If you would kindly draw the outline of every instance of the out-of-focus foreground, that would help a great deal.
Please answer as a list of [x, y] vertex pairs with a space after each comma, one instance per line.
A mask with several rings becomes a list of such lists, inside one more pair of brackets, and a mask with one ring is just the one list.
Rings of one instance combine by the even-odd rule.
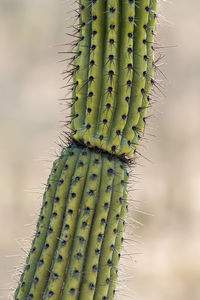
[[[160, 35], [162, 39], [161, 46], [169, 46], [165, 50], [168, 65], [161, 67], [169, 81], [164, 80], [166, 98], [157, 91], [155, 100], [159, 100], [153, 111], [152, 129], [148, 128], [143, 145], [139, 151], [153, 162], [140, 158], [133, 172], [133, 176], [130, 200], [134, 199], [142, 202], [138, 208], [148, 214], [144, 214], [135, 211], [133, 206], [139, 203], [130, 201], [128, 240], [123, 256], [118, 296], [120, 300], [131, 299], [146, 300], [187, 300], [191, 297], [195, 300], [200, 298], [199, 282], [200, 278], [200, 241], [199, 237], [200, 227], [199, 217], [200, 213], [200, 193], [198, 184], [200, 180], [200, 163], [199, 159], [200, 145], [200, 125], [199, 118], [200, 104], [198, 97], [198, 85], [200, 81], [200, 45], [198, 38], [200, 2], [196, 0], [192, 4], [184, 0], [180, 3], [163, 3], [159, 20], [161, 24]], [[72, 6], [72, 1], [50, 1], [0, 0], [0, 133], [1, 137], [0, 160], [1, 170], [0, 237], [0, 299], [12, 299], [12, 292], [26, 255], [25, 250], [29, 248], [41, 202], [42, 194], [52, 161], [58, 148], [55, 143], [58, 139], [58, 131], [62, 132], [62, 123], [58, 122], [65, 119], [64, 106], [60, 105], [57, 99], [63, 97], [66, 91], [58, 89], [64, 84], [59, 73], [65, 69], [65, 63], [57, 64], [56, 60], [63, 59], [56, 54], [61, 48], [52, 46], [65, 42], [66, 24], [71, 22], [72, 14], [68, 13]], [[135, 231], [135, 225], [131, 217], [145, 224]], [[161, 74], [158, 78], [158, 89], [162, 85]]]

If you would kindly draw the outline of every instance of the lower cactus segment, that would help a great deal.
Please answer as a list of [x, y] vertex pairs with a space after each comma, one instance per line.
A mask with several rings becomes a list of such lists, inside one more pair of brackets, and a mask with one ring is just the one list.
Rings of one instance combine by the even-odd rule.
[[117, 158], [113, 158], [109, 154], [101, 153], [75, 145], [71, 145], [63, 151], [61, 155], [56, 161], [49, 177], [35, 236], [20, 282], [13, 299], [20, 300], [58, 299], [67, 300], [75, 299], [84, 300], [92, 300], [113, 299], [117, 273], [117, 269], [122, 241], [122, 235], [124, 228], [124, 219], [126, 212], [126, 201], [127, 195], [126, 188], [128, 175], [125, 164]]

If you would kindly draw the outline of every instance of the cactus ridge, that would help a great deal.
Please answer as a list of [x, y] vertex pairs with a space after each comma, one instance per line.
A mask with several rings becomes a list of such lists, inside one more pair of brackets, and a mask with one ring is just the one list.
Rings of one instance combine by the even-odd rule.
[[103, 68], [104, 41], [105, 31], [105, 25], [106, 20], [104, 12], [105, 10], [105, 5], [104, 1], [95, 1], [92, 4], [92, 36], [90, 54], [90, 58], [89, 65], [90, 63], [89, 75], [90, 85], [89, 83], [87, 98], [87, 103], [86, 116], [85, 121], [81, 129], [82, 129], [81, 136], [84, 136], [83, 140], [86, 145], [89, 146], [93, 135], [96, 134], [96, 130], [97, 122], [99, 111], [99, 107], [101, 103], [101, 92], [103, 81], [103, 77], [102, 72], [98, 71]]
[[[45, 284], [51, 262], [57, 243], [57, 237], [59, 234], [60, 226], [63, 216], [66, 195], [68, 191], [65, 184], [69, 185], [71, 182], [74, 165], [77, 156], [80, 150], [72, 146], [61, 154], [61, 161], [58, 160], [58, 168], [56, 172], [60, 172], [60, 176], [59, 180], [53, 180], [53, 182], [47, 186], [48, 198], [49, 204], [46, 205], [46, 199], [42, 208], [39, 220], [39, 225], [37, 229], [36, 236], [31, 249], [30, 254], [26, 263], [26, 267], [20, 283], [21, 287], [16, 293], [16, 299], [26, 299], [27, 293], [32, 296], [34, 292], [36, 297]], [[35, 279], [37, 282], [37, 290], [35, 291]], [[55, 172], [56, 168], [53, 168], [52, 172]], [[37, 257], [33, 256], [36, 251]], [[49, 206], [49, 209], [43, 209]], [[39, 248], [36, 248], [37, 244]]]
[[50, 175], [47, 182], [47, 187], [44, 194], [43, 199], [42, 207], [40, 212], [40, 216], [36, 228], [36, 233], [32, 243], [31, 249], [28, 256], [26, 260], [26, 264], [24, 272], [21, 276], [19, 286], [15, 293], [16, 299], [19, 297], [19, 299], [24, 298], [28, 292], [30, 288], [32, 282], [36, 267], [36, 262], [38, 262], [47, 233], [47, 230], [49, 226], [50, 218], [53, 208], [54, 201], [57, 187], [57, 183], [58, 183], [61, 177], [62, 170], [68, 159], [68, 152], [71, 150], [69, 149], [64, 150], [59, 159], [54, 162]]
[[[67, 299], [76, 299], [78, 295], [79, 291], [81, 276], [77, 279], [77, 277], [73, 275], [74, 271], [78, 271], [78, 273], [82, 275], [84, 262], [86, 254], [86, 247], [88, 242], [90, 230], [95, 209], [95, 205], [97, 200], [100, 181], [101, 175], [102, 161], [99, 160], [99, 155], [95, 153], [92, 153], [87, 177], [82, 200], [83, 200], [80, 207], [80, 213], [77, 224], [75, 234], [75, 239], [74, 239], [71, 253], [71, 257], [68, 268], [66, 278], [63, 289], [63, 294], [61, 298], [62, 300]], [[95, 175], [97, 175], [95, 179], [92, 178], [92, 173], [93, 175], [95, 170]]]
[[[85, 60], [85, 58], [83, 55], [84, 63], [87, 63], [89, 68], [88, 79], [86, 76], [84, 79], [85, 81], [79, 86], [81, 91], [83, 85], [87, 86], [87, 91], [85, 92], [84, 103], [86, 106], [86, 110], [81, 112], [82, 115], [84, 115], [84, 122], [82, 122], [80, 126], [74, 128], [75, 132], [74, 136], [77, 136], [77, 140], [82, 141], [84, 134], [86, 138], [89, 131], [89, 126], [94, 123], [98, 114], [98, 104], [100, 101], [101, 86], [102, 78], [101, 72], [98, 71], [102, 68], [103, 54], [103, 46], [102, 42], [104, 34], [104, 29], [105, 17], [104, 13], [105, 7], [104, 1], [92, 1], [91, 5], [91, 16], [87, 19], [91, 27], [91, 40], [88, 51], [89, 51], [89, 60]], [[79, 101], [79, 94], [75, 96], [78, 96], [77, 104]]]
[[[97, 134], [96, 132], [97, 140], [97, 147], [100, 148], [106, 149], [106, 145], [108, 142], [109, 129], [112, 124], [113, 113], [115, 109], [116, 101], [117, 82], [119, 74], [118, 66], [119, 52], [119, 20], [120, 12], [119, 1], [111, 0], [107, 1], [106, 12], [106, 33], [105, 37], [104, 60], [104, 66], [103, 77], [104, 81], [103, 84], [102, 95], [97, 123]], [[111, 59], [109, 58], [114, 57]]]
[[[110, 283], [108, 288], [107, 297], [108, 300], [114, 299], [116, 285], [117, 283], [118, 271], [117, 267], [119, 263], [120, 257], [120, 252], [122, 247], [123, 241], [123, 235], [125, 228], [125, 222], [126, 214], [128, 209], [127, 198], [128, 197], [127, 193], [127, 189], [125, 188], [123, 192], [123, 196], [120, 200], [122, 203], [120, 214], [115, 216], [119, 219], [117, 229], [117, 235], [115, 240], [114, 249], [112, 257], [112, 261], [113, 265], [110, 271]], [[125, 181], [127, 184], [128, 180], [128, 175], [129, 174], [125, 173]]]
[[144, 74], [146, 78], [145, 89], [145, 93], [143, 97], [142, 105], [142, 109], [140, 113], [140, 117], [136, 126], [136, 132], [139, 138], [142, 133], [143, 133], [143, 129], [145, 125], [145, 117], [147, 109], [150, 104], [150, 98], [149, 94], [154, 83], [154, 78], [153, 80], [154, 72], [154, 50], [153, 46], [154, 36], [154, 32], [155, 24], [156, 14], [155, 14], [157, 6], [157, 1], [153, 0], [151, 2], [150, 0], [149, 10], [150, 8], [149, 15], [148, 24], [146, 28], [147, 34], [147, 59], [148, 57], [147, 64], [147, 70], [145, 74]]
[[[54, 294], [51, 299], [59, 299], [60, 292], [55, 292], [61, 290], [63, 284], [65, 271], [68, 263], [72, 244], [77, 220], [78, 216], [78, 212], [82, 197], [83, 189], [87, 176], [89, 162], [91, 153], [84, 149], [80, 152], [80, 157], [78, 161], [74, 175], [75, 180], [75, 184], [71, 185], [69, 193], [69, 199], [66, 206], [64, 219], [56, 253], [50, 271], [50, 275], [44, 295], [48, 296], [52, 291]], [[62, 262], [59, 260], [62, 256]], [[77, 179], [80, 178], [80, 180]]]
[[66, 201], [69, 191], [70, 186], [75, 183], [75, 178], [73, 178], [74, 169], [76, 164], [76, 161], [80, 151], [80, 149], [74, 148], [71, 153], [71, 156], [68, 157], [68, 163], [70, 167], [63, 169], [60, 181], [58, 183], [53, 210], [50, 221], [49, 227], [47, 232], [48, 232], [44, 246], [42, 252], [40, 256], [39, 264], [36, 270], [34, 277], [39, 279], [38, 280], [36, 285], [33, 281], [30, 291], [29, 290], [29, 295], [33, 295], [36, 299], [41, 296], [41, 292], [44, 288], [46, 284], [48, 278], [49, 272], [54, 254], [55, 253], [62, 224], [63, 217], [65, 210], [66, 205]]
[[72, 121], [72, 130], [76, 130], [76, 128], [80, 128], [84, 120], [85, 116], [86, 105], [88, 84], [88, 79], [89, 63], [88, 65], [89, 57], [89, 52], [91, 40], [91, 22], [90, 1], [86, 0], [80, 0], [79, 3], [79, 9], [80, 13], [79, 18], [79, 37], [76, 51], [77, 55], [74, 57], [73, 72], [73, 78], [72, 109], [71, 113]]
[[117, 237], [117, 233], [118, 233], [117, 229], [119, 221], [119, 215], [121, 211], [123, 204], [121, 200], [123, 197], [124, 191], [126, 188], [125, 176], [125, 172], [121, 172], [121, 166], [120, 164], [116, 170], [117, 176], [115, 176], [113, 186], [114, 184], [114, 188], [111, 201], [111, 205], [112, 209], [110, 209], [108, 217], [108, 221], [104, 238], [103, 242], [100, 256], [99, 269], [101, 270], [98, 274], [97, 281], [94, 298], [96, 300], [102, 299], [107, 296], [109, 286], [110, 282], [110, 276], [111, 268], [117, 268], [112, 260], [115, 242]]
[[126, 1], [122, 1], [121, 6], [121, 21], [120, 28], [121, 26], [120, 38], [119, 45], [120, 43], [119, 56], [119, 63], [118, 90], [116, 102], [116, 111], [113, 117], [113, 122], [109, 132], [110, 134], [108, 139], [110, 148], [114, 146], [117, 150], [118, 148], [122, 137], [122, 133], [126, 123], [126, 116], [128, 115], [131, 93], [131, 89], [133, 73], [133, 58], [132, 51], [134, 42], [133, 37], [134, 32], [135, 14], [135, 9], [134, 5], [130, 5], [128, 10]]
[[108, 188], [113, 186], [113, 182], [116, 170], [115, 169], [116, 162], [106, 157], [103, 159], [102, 176], [100, 190], [100, 194], [99, 201], [97, 202], [95, 214], [93, 222], [93, 226], [90, 233], [90, 238], [88, 246], [87, 258], [86, 259], [83, 277], [80, 293], [80, 300], [87, 296], [87, 299], [93, 299], [95, 289], [87, 289], [90, 285], [95, 287], [96, 283], [98, 270], [99, 260], [100, 257], [96, 250], [96, 249], [101, 250], [102, 243], [104, 236], [105, 232], [105, 228], [107, 224], [108, 220], [108, 216], [110, 205], [112, 193], [112, 189]]
[[134, 39], [133, 54], [133, 64], [134, 70], [132, 82], [132, 89], [131, 94], [130, 105], [126, 123], [123, 133], [123, 136], [121, 146], [123, 152], [129, 153], [133, 152], [138, 142], [137, 135], [135, 135], [135, 127], [139, 119], [140, 115], [141, 108], [143, 96], [145, 92], [145, 78], [143, 75], [147, 68], [147, 62], [145, 58], [147, 54], [146, 31], [144, 26], [148, 23], [149, 7], [149, 0], [145, 0], [139, 2], [135, 9], [135, 13], [136, 17], [135, 22], [136, 22], [133, 39]]

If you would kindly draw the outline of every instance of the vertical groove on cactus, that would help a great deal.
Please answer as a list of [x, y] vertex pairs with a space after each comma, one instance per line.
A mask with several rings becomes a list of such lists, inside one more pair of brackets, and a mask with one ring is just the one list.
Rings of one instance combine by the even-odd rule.
[[[88, 300], [93, 299], [99, 267], [98, 268], [101, 248], [106, 228], [108, 215], [110, 208], [111, 199], [112, 193], [113, 182], [116, 170], [116, 166], [120, 162], [111, 160], [107, 157], [104, 157], [103, 160], [102, 174], [100, 190], [97, 204], [96, 205], [95, 213], [93, 221], [93, 225], [90, 233], [90, 237], [87, 251], [87, 255], [81, 287], [79, 300], [83, 300], [87, 297]], [[89, 287], [93, 287], [92, 289]]]
[[66, 70], [63, 74], [68, 73], [70, 74], [63, 79], [67, 79], [68, 77], [68, 76], [72, 75], [73, 80], [72, 87], [72, 99], [70, 115], [71, 117], [70, 123], [71, 125], [71, 129], [74, 134], [75, 131], [74, 120], [76, 117], [75, 104], [78, 99], [78, 98], [76, 95], [76, 86], [77, 88], [76, 81], [76, 76], [77, 72], [80, 68], [79, 59], [80, 61], [80, 45], [82, 33], [82, 29], [81, 14], [79, 14], [79, 24], [76, 26], [79, 28], [74, 31], [78, 34], [78, 40], [73, 46], [73, 51], [75, 46], [75, 52], [73, 57], [71, 58], [72, 62], [72, 70]]
[[[86, 254], [86, 249], [92, 224], [92, 221], [95, 210], [95, 205], [98, 198], [98, 193], [101, 180], [101, 175], [102, 163], [100, 155], [92, 152], [89, 167], [80, 208], [80, 214], [77, 223], [76, 228], [69, 265], [67, 271], [65, 282], [61, 299], [63, 300], [68, 299], [77, 299], [79, 292], [79, 288], [83, 271], [83, 267]], [[73, 276], [74, 271], [78, 272], [79, 276]], [[95, 171], [96, 179], [91, 178]]]
[[156, 14], [155, 14], [157, 6], [157, 2], [156, 0], [152, 0], [150, 1], [149, 10], [149, 15], [148, 24], [145, 28], [145, 29], [147, 33], [147, 70], [144, 75], [146, 77], [145, 92], [143, 98], [141, 110], [140, 115], [140, 117], [136, 126], [135, 132], [136, 132], [139, 137], [142, 134], [145, 123], [145, 117], [147, 109], [150, 104], [150, 98], [149, 94], [151, 90], [152, 86], [154, 82], [153, 78], [154, 74], [154, 50], [153, 45], [154, 37], [154, 33]]
[[15, 293], [15, 297], [21, 299], [25, 298], [30, 288], [38, 261], [43, 248], [44, 242], [46, 238], [47, 232], [48, 227], [49, 229], [50, 218], [53, 209], [54, 201], [58, 183], [61, 177], [62, 170], [64, 165], [65, 165], [68, 158], [67, 154], [69, 153], [70, 149], [64, 150], [59, 159], [54, 162], [52, 170], [48, 180], [46, 190], [43, 197], [43, 201], [39, 219], [37, 224], [35, 236], [34, 240], [33, 240], [30, 252], [26, 260], [26, 265], [23, 273], [20, 279], [19, 285]]
[[117, 230], [119, 219], [118, 215], [119, 215], [123, 204], [121, 200], [123, 197], [124, 191], [126, 188], [125, 176], [125, 172], [122, 172], [125, 166], [118, 164], [115, 171], [116, 173], [113, 184], [113, 191], [112, 196], [109, 213], [107, 223], [106, 229], [100, 254], [99, 269], [95, 291], [94, 300], [102, 299], [107, 296], [109, 286], [110, 282], [110, 276], [111, 268], [114, 267], [116, 268], [118, 266], [114, 266], [112, 260], [115, 242], [117, 235]]
[[75, 183], [76, 178], [73, 178], [74, 168], [75, 168], [78, 156], [81, 150], [74, 147], [70, 153], [68, 159], [67, 164], [62, 171], [61, 178], [58, 183], [52, 212], [49, 227], [47, 230], [47, 234], [46, 238], [35, 273], [34, 278], [36, 282], [33, 280], [29, 293], [29, 297], [34, 297], [35, 299], [40, 298], [42, 294], [46, 285], [47, 280], [49, 275], [49, 270], [51, 266], [52, 260], [57, 247], [58, 239], [60, 235], [61, 228], [66, 205], [66, 201], [68, 196], [70, 186]]
[[91, 36], [91, 21], [90, 16], [91, 12], [90, 1], [86, 0], [80, 0], [79, 3], [80, 16], [79, 17], [79, 35], [78, 42], [74, 64], [74, 72], [75, 74], [73, 80], [73, 96], [72, 94], [73, 104], [71, 113], [72, 119], [72, 123], [71, 127], [75, 134], [76, 133], [76, 129], [81, 127], [85, 117], [86, 103], [87, 97], [88, 81], [89, 59], [90, 48]]
[[105, 39], [104, 62], [104, 71], [103, 69], [104, 82], [102, 92], [101, 103], [99, 109], [98, 121], [97, 128], [97, 137], [96, 135], [97, 143], [97, 147], [105, 149], [108, 142], [108, 135], [109, 129], [112, 124], [113, 114], [115, 109], [117, 82], [118, 78], [119, 42], [119, 30], [120, 22], [119, 24], [120, 11], [119, 0], [111, 0], [107, 1], [106, 12], [106, 34]]
[[69, 259], [71, 251], [71, 247], [74, 239], [74, 234], [76, 226], [79, 216], [79, 209], [82, 197], [83, 190], [87, 176], [88, 166], [90, 159], [91, 153], [84, 149], [81, 153], [77, 163], [76, 168], [74, 175], [74, 184], [71, 184], [69, 190], [69, 194], [65, 211], [65, 215], [63, 221], [62, 229], [59, 240], [56, 253], [51, 267], [49, 280], [44, 294], [44, 298], [53, 293], [51, 300], [59, 299], [60, 294], [64, 279], [65, 273]]
[[[113, 251], [112, 261], [113, 265], [110, 272], [110, 282], [107, 295], [107, 299], [111, 300], [114, 299], [116, 285], [117, 283], [118, 271], [117, 267], [119, 263], [120, 257], [120, 252], [122, 247], [123, 241], [123, 236], [125, 224], [126, 213], [128, 208], [127, 199], [128, 195], [127, 194], [127, 190], [125, 187], [124, 191], [123, 196], [120, 200], [122, 204], [121, 210], [119, 215], [116, 215], [117, 220], [118, 218], [117, 234]], [[128, 175], [126, 172], [125, 177], [125, 181], [127, 185], [128, 179]]]
[[89, 66], [89, 72], [88, 77], [84, 79], [88, 81], [88, 88], [86, 96], [87, 102], [86, 107], [86, 111], [80, 112], [85, 116], [85, 120], [82, 123], [76, 130], [74, 136], [75, 139], [80, 141], [84, 140], [85, 144], [90, 143], [92, 134], [95, 134], [96, 128], [96, 120], [98, 116], [98, 112], [101, 95], [102, 71], [104, 45], [105, 23], [105, 15], [104, 13], [105, 9], [105, 5], [104, 1], [96, 1], [92, 1], [91, 5], [91, 18], [90, 22], [92, 27], [91, 30], [91, 36], [90, 53], [89, 62], [84, 56], [85, 61]]
[[151, 88], [154, 84], [154, 49], [153, 45], [157, 0], [128, 0], [124, 1], [116, 0], [79, 0], [79, 12], [78, 39], [72, 64], [72, 74], [73, 78], [71, 118], [72, 145], [63, 150], [60, 157], [54, 162], [52, 171], [48, 179], [35, 236], [27, 259], [25, 268], [14, 296], [14, 300], [38, 300], [42, 299], [59, 300], [110, 300], [114, 299], [124, 229], [127, 206], [127, 190], [128, 174], [126, 168], [126, 161], [135, 151], [144, 130], [146, 111], [149, 105]]
[[143, 97], [145, 93], [145, 83], [146, 79], [143, 73], [147, 71], [147, 46], [146, 27], [148, 23], [149, 10], [149, 6], [150, 0], [144, 0], [139, 3], [136, 7], [136, 18], [135, 22], [136, 22], [134, 33], [134, 41], [135, 41], [133, 49], [133, 61], [134, 69], [132, 87], [132, 92], [130, 101], [134, 104], [129, 106], [130, 107], [125, 128], [123, 134], [123, 138], [121, 146], [123, 152], [130, 153], [134, 151], [135, 147], [138, 143], [138, 139], [135, 133], [135, 128], [139, 120], [142, 102]]
[[118, 150], [121, 139], [123, 130], [126, 123], [126, 119], [128, 114], [129, 109], [131, 92], [133, 72], [133, 47], [134, 41], [133, 36], [134, 32], [135, 12], [135, 8], [133, 4], [127, 5], [127, 1], [121, 1], [121, 19], [120, 28], [121, 28], [119, 45], [119, 72], [118, 79], [117, 98], [116, 102], [115, 113], [113, 117], [113, 122], [110, 128], [108, 140], [108, 148], [114, 147]]

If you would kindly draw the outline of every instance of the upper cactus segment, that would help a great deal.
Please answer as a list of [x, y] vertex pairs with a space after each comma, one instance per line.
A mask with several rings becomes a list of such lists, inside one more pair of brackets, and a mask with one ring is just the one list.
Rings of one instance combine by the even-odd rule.
[[153, 83], [153, 78], [154, 64], [153, 33], [155, 25], [156, 9], [157, 0], [109, 0], [105, 1], [99, 0], [79, 0], [79, 38], [73, 64], [73, 100], [71, 114], [71, 127], [74, 139], [92, 148], [96, 147], [113, 154], [130, 157], [134, 152], [138, 144], [144, 126], [146, 110], [149, 104], [149, 93]]

